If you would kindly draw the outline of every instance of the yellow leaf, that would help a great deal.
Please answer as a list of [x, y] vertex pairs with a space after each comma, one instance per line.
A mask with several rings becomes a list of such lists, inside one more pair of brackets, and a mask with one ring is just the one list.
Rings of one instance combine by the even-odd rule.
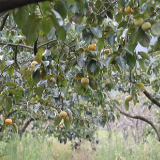
[[37, 53], [34, 59], [34, 61], [37, 61], [40, 65], [42, 57], [42, 56], [38, 51], [38, 55]]
[[39, 48], [38, 51], [38, 52], [41, 56], [45, 51], [45, 49], [43, 48]]

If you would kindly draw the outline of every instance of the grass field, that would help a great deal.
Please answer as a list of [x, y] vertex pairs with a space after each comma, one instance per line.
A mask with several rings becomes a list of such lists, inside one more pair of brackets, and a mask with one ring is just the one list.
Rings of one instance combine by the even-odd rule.
[[1, 159], [6, 160], [160, 160], [160, 142], [152, 136], [147, 136], [147, 142], [141, 142], [137, 144], [134, 143], [131, 138], [127, 144], [125, 142], [121, 134], [116, 135], [113, 132], [110, 137], [106, 130], [99, 130], [98, 132], [99, 144], [97, 145], [94, 144], [94, 147], [96, 147], [96, 151], [92, 151], [93, 144], [89, 142], [83, 140], [81, 144], [80, 149], [72, 150], [71, 143], [64, 144], [60, 144], [56, 139], [52, 137], [48, 138], [38, 137], [34, 138], [30, 135], [24, 136], [20, 142], [20, 138], [14, 138], [8, 143], [1, 141], [0, 144], [0, 155], [5, 154], [7, 155], [1, 156]]

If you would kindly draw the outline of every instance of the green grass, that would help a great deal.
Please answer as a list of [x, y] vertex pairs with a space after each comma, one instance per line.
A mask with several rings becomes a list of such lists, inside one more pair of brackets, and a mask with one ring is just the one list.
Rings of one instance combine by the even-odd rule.
[[[147, 136], [147, 143], [140, 142], [136, 145], [131, 137], [127, 143], [126, 143], [123, 138], [122, 134], [118, 133], [118, 135], [114, 133], [109, 133], [105, 130], [99, 130], [98, 133], [98, 137], [100, 141], [98, 145], [85, 141], [82, 142], [80, 149], [73, 151], [71, 148], [71, 144], [70, 142], [65, 145], [59, 143], [54, 137], [46, 138], [42, 137], [42, 136], [34, 138], [31, 135], [23, 136], [22, 140], [16, 137], [11, 139], [8, 143], [1, 141], [0, 144], [0, 155], [5, 154], [1, 159], [6, 160], [156, 160], [160, 159], [160, 142], [152, 136]], [[96, 151], [93, 151], [91, 147], [96, 146]]]

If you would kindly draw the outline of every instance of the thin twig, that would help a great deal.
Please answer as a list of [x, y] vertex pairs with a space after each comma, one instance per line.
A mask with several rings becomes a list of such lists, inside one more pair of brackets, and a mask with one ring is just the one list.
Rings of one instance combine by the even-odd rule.
[[19, 44], [8, 43], [0, 42], [0, 45], [4, 45], [8, 46], [19, 47], [31, 49], [33, 50], [33, 47], [25, 45]]
[[14, 59], [15, 63], [17, 66], [19, 70], [20, 70], [19, 66], [17, 62], [17, 54], [18, 50], [17, 49], [17, 45], [15, 49], [15, 54]]

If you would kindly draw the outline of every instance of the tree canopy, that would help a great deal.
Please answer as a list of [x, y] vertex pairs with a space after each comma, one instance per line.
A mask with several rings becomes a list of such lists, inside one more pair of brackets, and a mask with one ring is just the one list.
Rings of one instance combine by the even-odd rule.
[[[47, 122], [43, 132], [57, 136], [60, 141], [66, 143], [67, 139], [71, 140], [76, 137], [85, 138], [91, 140], [99, 123], [103, 128], [108, 121], [115, 121], [123, 111], [121, 111], [119, 106], [124, 106], [128, 111], [130, 103], [136, 104], [141, 103], [138, 98], [142, 92], [152, 101], [144, 104], [150, 109], [154, 104], [160, 107], [159, 82], [159, 65], [160, 61], [159, 54], [160, 44], [159, 46], [160, 26], [159, 15], [160, 12], [159, 1], [155, 0], [148, 1], [144, 0], [135, 1], [131, 0], [126, 1], [122, 0], [115, 1], [105, 0], [54, 0], [41, 2], [37, 0], [24, 1], [16, 0], [8, 3], [0, 0], [3, 5], [0, 6], [0, 69], [1, 73], [0, 82], [0, 86], [1, 132], [6, 129], [5, 119], [12, 118], [12, 130], [22, 135], [25, 130], [31, 121]], [[119, 94], [123, 93], [127, 93], [129, 97], [125, 99], [120, 99], [112, 97], [111, 90], [119, 91]], [[152, 87], [154, 94], [146, 90], [145, 87]], [[38, 132], [42, 130], [42, 122], [37, 127]], [[65, 112], [63, 116], [59, 115], [63, 111]], [[140, 119], [145, 121], [142, 116]]]

